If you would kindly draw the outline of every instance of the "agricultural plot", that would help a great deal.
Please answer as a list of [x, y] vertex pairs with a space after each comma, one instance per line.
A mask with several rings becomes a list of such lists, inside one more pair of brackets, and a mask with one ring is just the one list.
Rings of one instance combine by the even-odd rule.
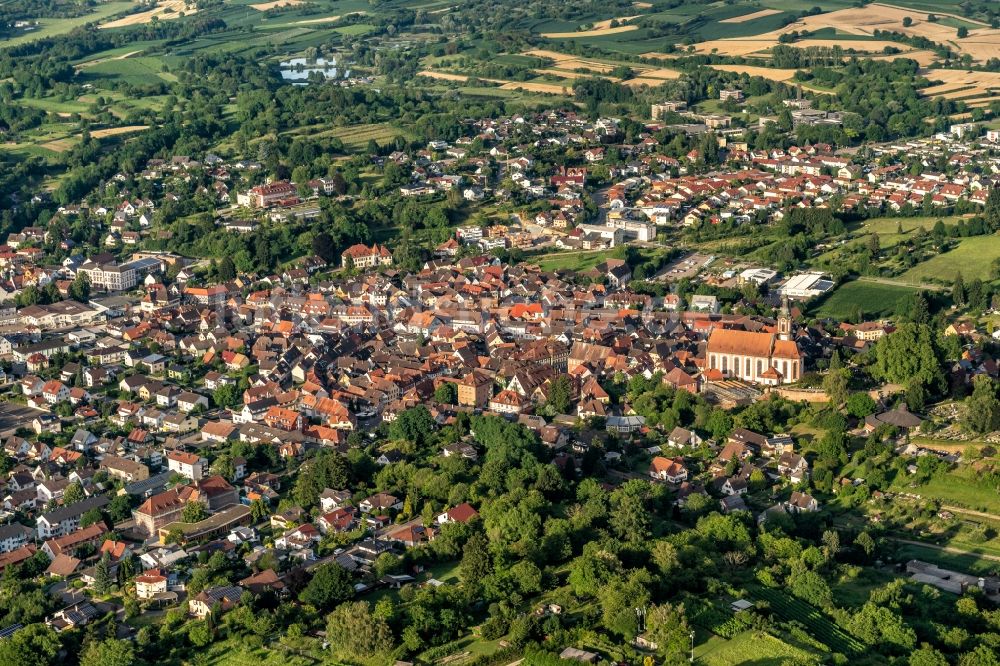
[[371, 139], [382, 145], [399, 136], [409, 139], [409, 135], [403, 130], [387, 124], [374, 124], [335, 128], [328, 133], [340, 139], [348, 148], [357, 149], [365, 146]]
[[864, 645], [838, 627], [816, 608], [782, 591], [761, 587], [753, 590], [754, 595], [768, 602], [773, 612], [786, 621], [795, 621], [804, 625], [812, 636], [826, 645], [832, 650], [846, 655], [862, 653], [865, 649]]
[[101, 21], [131, 9], [135, 6], [133, 2], [121, 1], [113, 1], [97, 4], [90, 13], [83, 16], [70, 18], [42, 18], [38, 20], [39, 25], [35, 29], [7, 39], [0, 39], [0, 48], [21, 44], [66, 33], [86, 24]]
[[559, 39], [600, 36], [634, 31], [639, 27], [632, 25], [617, 25], [612, 27], [612, 22], [621, 23], [625, 23], [639, 17], [637, 16], [627, 16], [616, 19], [610, 19], [596, 22], [591, 29], [566, 32], [554, 32], [542, 33], [542, 37], [553, 39]]
[[[871, 37], [876, 30], [898, 32], [913, 36], [924, 37], [938, 43], [950, 45], [961, 53], [970, 55], [974, 60], [981, 61], [1000, 56], [1000, 30], [952, 15], [949, 20], [927, 21], [925, 15], [908, 9], [874, 2], [861, 8], [851, 7], [805, 17], [789, 25], [766, 28], [759, 22], [775, 19], [777, 15], [735, 24], [728, 24], [729, 28], [735, 27], [753, 29], [741, 35], [725, 35], [713, 29], [714, 35], [703, 29], [699, 32], [706, 40], [695, 45], [697, 53], [717, 52], [724, 55], [740, 56], [764, 52], [777, 45], [780, 36], [793, 31], [807, 31], [812, 33], [830, 30], [849, 36]], [[824, 45], [811, 40], [805, 40], [791, 44], [795, 46]], [[959, 27], [970, 29], [967, 37], [959, 39], [957, 35]], [[909, 25], [903, 26], [903, 19], [909, 19]], [[721, 27], [722, 23], [718, 21], [715, 27]], [[896, 48], [906, 49], [895, 43]]]
[[161, 0], [156, 7], [146, 11], [133, 14], [99, 25], [103, 29], [110, 29], [150, 23], [155, 16], [159, 20], [168, 20], [197, 13], [197, 7], [195, 3], [188, 4], [188, 0]]
[[719, 23], [743, 23], [754, 20], [781, 13], [781, 10], [773, 9], [764, 9], [752, 13], [720, 20]]
[[907, 286], [860, 281], [852, 281], [840, 286], [817, 307], [814, 314], [821, 318], [831, 317], [842, 320], [848, 317], [858, 308], [868, 317], [878, 317], [895, 313], [898, 303], [905, 297], [915, 292], [916, 288]]

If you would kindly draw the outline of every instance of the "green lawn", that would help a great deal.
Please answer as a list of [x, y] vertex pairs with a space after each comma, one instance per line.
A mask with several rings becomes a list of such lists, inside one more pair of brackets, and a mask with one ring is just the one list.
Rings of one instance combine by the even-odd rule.
[[814, 314], [818, 317], [829, 317], [837, 319], [843, 319], [849, 316], [856, 307], [860, 307], [866, 317], [879, 317], [894, 314], [900, 299], [914, 292], [916, 288], [898, 285], [890, 285], [859, 281], [851, 281], [840, 286], [816, 308]]
[[974, 473], [966, 465], [932, 478], [925, 484], [910, 488], [910, 479], [906, 476], [899, 477], [894, 483], [894, 490], [918, 494], [925, 498], [935, 499], [950, 504], [973, 510], [986, 512], [1000, 515], [1000, 497], [995, 489], [980, 485], [974, 478]]
[[585, 271], [595, 267], [610, 256], [609, 252], [605, 250], [597, 251], [574, 251], [560, 252], [530, 257], [525, 260], [531, 263], [537, 263], [542, 270], [549, 271], [564, 270]]
[[961, 239], [956, 248], [920, 263], [901, 275], [902, 280], [913, 283], [936, 280], [948, 283], [953, 281], [957, 273], [961, 272], [965, 280], [977, 278], [988, 279], [992, 260], [1000, 258], [1000, 239], [993, 235]]
[[743, 664], [751, 664], [755, 666], [781, 666], [786, 663], [786, 659], [796, 660], [795, 663], [819, 663], [819, 659], [809, 652], [791, 645], [769, 634], [748, 631], [728, 640], [718, 637], [712, 637], [706, 642], [696, 647], [695, 652], [697, 663], [707, 666], [735, 666]]

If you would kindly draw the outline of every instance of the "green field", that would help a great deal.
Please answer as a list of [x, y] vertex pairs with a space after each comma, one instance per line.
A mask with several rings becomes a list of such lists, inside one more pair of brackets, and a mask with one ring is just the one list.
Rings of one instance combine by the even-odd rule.
[[780, 666], [790, 659], [798, 663], [819, 663], [817, 656], [807, 651], [789, 644], [769, 634], [748, 631], [728, 640], [717, 637], [713, 637], [703, 644], [696, 647], [695, 654], [697, 663], [709, 666], [735, 666], [743, 664], [752, 664], [756, 666]]
[[946, 568], [966, 573], [982, 575], [994, 575], [1000, 568], [1000, 562], [993, 561], [971, 555], [949, 553], [934, 548], [905, 544], [901, 544], [895, 553], [897, 561], [905, 562], [911, 559], [919, 559]]
[[949, 283], [953, 281], [957, 273], [961, 272], [965, 280], [977, 278], [988, 279], [992, 260], [1000, 258], [1000, 239], [991, 235], [962, 239], [954, 249], [936, 256], [913, 267], [902, 275], [901, 280], [909, 282], [920, 282], [934, 280]]
[[839, 287], [817, 307], [813, 313], [816, 317], [843, 319], [849, 316], [859, 306], [866, 317], [878, 317], [892, 315], [901, 299], [917, 290], [915, 287], [874, 283], [858, 280], [843, 284]]
[[39, 28], [11, 38], [0, 40], [0, 48], [11, 46], [65, 33], [88, 23], [100, 21], [112, 16], [123, 12], [133, 7], [135, 3], [119, 1], [110, 2], [97, 4], [92, 12], [84, 16], [71, 18], [45, 18], [39, 19]]
[[335, 128], [329, 132], [338, 138], [349, 148], [356, 149], [363, 148], [370, 140], [374, 140], [382, 146], [397, 137], [410, 138], [405, 130], [384, 123], [380, 124], [364, 125]]
[[904, 477], [900, 478], [893, 484], [895, 490], [917, 494], [925, 498], [934, 499], [968, 509], [992, 513], [1000, 515], [1000, 497], [994, 488], [978, 483], [974, 476], [974, 472], [967, 466], [961, 466], [949, 472], [933, 477], [927, 483], [914, 487], [909, 487], [909, 480]]

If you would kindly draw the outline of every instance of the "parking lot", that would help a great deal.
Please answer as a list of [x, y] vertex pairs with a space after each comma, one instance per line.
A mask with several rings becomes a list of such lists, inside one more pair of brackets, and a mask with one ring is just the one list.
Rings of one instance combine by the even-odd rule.
[[0, 403], [0, 437], [6, 438], [13, 434], [19, 427], [31, 427], [31, 421], [37, 416], [45, 412], [41, 410], [14, 403]]

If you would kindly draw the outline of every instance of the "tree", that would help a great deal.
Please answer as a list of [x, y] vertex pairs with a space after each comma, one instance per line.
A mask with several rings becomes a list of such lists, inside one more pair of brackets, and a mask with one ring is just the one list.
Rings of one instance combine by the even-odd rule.
[[919, 649], [914, 651], [909, 657], [908, 666], [948, 666], [949, 662], [941, 652], [925, 644], [924, 646]]
[[219, 263], [217, 270], [217, 275], [220, 280], [226, 282], [233, 280], [236, 276], [236, 269], [233, 261], [231, 257], [225, 256]]
[[848, 631], [868, 645], [884, 647], [887, 651], [905, 653], [913, 648], [916, 642], [916, 635], [912, 628], [906, 625], [902, 618], [890, 609], [868, 602], [861, 609], [850, 616], [847, 625]]
[[203, 520], [207, 517], [207, 513], [204, 503], [197, 501], [190, 501], [186, 503], [182, 513], [182, 521], [186, 523], [196, 523]]
[[960, 26], [957, 32], [957, 38], [962, 39], [969, 37], [969, 29], [965, 26]]
[[907, 16], [902, 19], [902, 25], [907, 28], [912, 26], [913, 22], [912, 18], [908, 16]]
[[111, 570], [110, 557], [108, 552], [105, 552], [100, 559], [95, 567], [94, 578], [94, 591], [99, 595], [104, 595], [109, 591], [113, 581]]
[[[104, 521], [104, 517], [100, 510], [95, 507], [85, 512], [80, 519], [80, 527], [86, 527]], [[131, 507], [128, 513], [128, 515], [131, 515]]]
[[331, 608], [336, 604], [352, 597], [354, 592], [350, 573], [338, 564], [332, 563], [322, 565], [316, 569], [312, 578], [299, 595], [299, 599], [304, 603], [309, 604], [321, 610], [326, 610]]
[[80, 666], [132, 666], [136, 661], [133, 646], [127, 641], [110, 638], [102, 641], [92, 641], [87, 644], [80, 657]]
[[893, 334], [881, 337], [874, 347], [875, 362], [872, 367], [872, 374], [882, 380], [902, 384], [915, 380], [923, 387], [938, 390], [943, 383], [944, 378], [930, 326], [925, 324], [902, 323]]
[[547, 404], [551, 409], [553, 414], [564, 414], [568, 412], [571, 406], [572, 384], [568, 375], [559, 375], [551, 383], [547, 400]]
[[457, 386], [452, 382], [442, 382], [437, 388], [434, 393], [434, 398], [437, 403], [452, 405], [456, 403], [457, 399]]
[[392, 438], [414, 442], [418, 446], [422, 445], [425, 437], [435, 429], [436, 423], [427, 408], [421, 404], [400, 413], [390, 425], [389, 431]]
[[673, 663], [684, 657], [688, 649], [691, 631], [687, 621], [683, 604], [673, 605], [667, 603], [650, 607], [646, 616], [646, 626], [649, 639], [657, 645], [657, 652], [669, 663]]
[[649, 514], [644, 504], [643, 497], [633, 493], [625, 493], [621, 491], [615, 491], [615, 503], [610, 522], [613, 530], [621, 539], [630, 544], [638, 544], [644, 542], [650, 535], [650, 523]]
[[993, 380], [984, 375], [980, 375], [975, 378], [973, 392], [965, 402], [965, 412], [962, 419], [963, 425], [974, 433], [981, 434], [991, 432], [1000, 427], [1000, 400], [997, 396], [997, 388]]
[[951, 294], [953, 302], [957, 305], [960, 306], [964, 305], [966, 301], [964, 280], [961, 272], [958, 272], [954, 280]]
[[68, 294], [70, 298], [79, 302], [86, 303], [89, 299], [91, 287], [89, 276], [86, 272], [78, 272], [75, 278], [68, 288]]
[[862, 419], [873, 413], [877, 405], [874, 399], [867, 393], [860, 392], [851, 394], [847, 401], [846, 408], [848, 413], [858, 419]]
[[392, 632], [385, 617], [373, 615], [369, 603], [365, 601], [343, 603], [327, 616], [327, 640], [339, 651], [359, 660], [367, 660], [378, 654], [387, 652], [393, 648]]
[[848, 385], [850, 373], [847, 369], [829, 370], [823, 380], [823, 388], [827, 395], [831, 404], [835, 407], [839, 407], [847, 399], [848, 393]]
[[61, 647], [60, 641], [54, 630], [42, 623], [36, 623], [27, 626], [17, 631], [11, 636], [0, 641], [0, 664], [23, 666], [51, 666], [56, 663], [56, 659]]
[[483, 533], [477, 532], [470, 537], [465, 545], [459, 571], [460, 580], [464, 585], [475, 587], [492, 572], [492, 560], [489, 550], [489, 542]]
[[869, 557], [874, 553], [876, 546], [876, 542], [867, 531], [862, 531], [856, 538], [854, 544], [859, 548]]
[[63, 500], [64, 505], [71, 505], [76, 503], [85, 499], [85, 493], [80, 483], [75, 482], [68, 485], [64, 491]]
[[213, 402], [217, 407], [230, 408], [237, 406], [241, 398], [236, 384], [223, 384], [215, 389], [212, 394]]
[[314, 254], [320, 257], [329, 264], [333, 262], [336, 258], [336, 246], [332, 237], [328, 232], [321, 232], [312, 237], [312, 250]]
[[256, 524], [266, 519], [270, 513], [262, 499], [256, 499], [251, 502], [250, 508], [251, 510], [251, 520]]

